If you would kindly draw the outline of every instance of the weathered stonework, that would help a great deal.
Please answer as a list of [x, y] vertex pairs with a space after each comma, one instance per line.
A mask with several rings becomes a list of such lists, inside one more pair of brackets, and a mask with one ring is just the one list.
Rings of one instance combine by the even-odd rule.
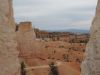
[[91, 35], [90, 40], [87, 46], [86, 51], [86, 57], [83, 63], [82, 64], [82, 69], [81, 67], [82, 72], [81, 70], [81, 75], [100, 75], [100, 0], [98, 0], [98, 2], [96, 10], [96, 15], [93, 21], [91, 29]]
[[15, 26], [13, 16], [12, 4], [12, 0], [0, 0], [0, 75], [20, 75], [19, 72], [19, 68], [18, 53], [16, 48], [17, 46], [17, 44], [15, 40]]

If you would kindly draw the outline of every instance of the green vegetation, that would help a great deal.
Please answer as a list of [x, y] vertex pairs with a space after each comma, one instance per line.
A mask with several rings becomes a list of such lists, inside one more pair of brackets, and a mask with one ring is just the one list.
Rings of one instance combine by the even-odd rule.
[[21, 62], [21, 75], [26, 75], [25, 64], [24, 62]]
[[62, 45], [60, 46], [58, 47], [60, 48], [64, 48], [64, 46]]
[[69, 56], [64, 54], [63, 57], [63, 58], [65, 62], [69, 62]]
[[50, 66], [50, 75], [58, 75], [58, 71], [57, 67], [53, 61], [49, 66]]

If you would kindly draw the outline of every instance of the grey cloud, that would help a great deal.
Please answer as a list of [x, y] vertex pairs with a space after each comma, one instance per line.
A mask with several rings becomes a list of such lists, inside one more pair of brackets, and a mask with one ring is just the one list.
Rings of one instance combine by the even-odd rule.
[[[28, 21], [26, 20], [32, 21], [34, 26], [37, 27], [41, 28], [42, 29], [56, 29], [60, 30], [58, 29], [78, 28], [83, 29], [81, 28], [87, 29], [85, 28], [89, 29], [91, 21], [93, 17], [95, 12], [96, 0], [73, 0], [75, 1], [71, 0], [25, 0], [27, 1], [23, 0], [15, 0], [14, 3], [14, 7], [15, 17], [17, 22], [24, 21]], [[78, 24], [80, 25], [77, 25]]]

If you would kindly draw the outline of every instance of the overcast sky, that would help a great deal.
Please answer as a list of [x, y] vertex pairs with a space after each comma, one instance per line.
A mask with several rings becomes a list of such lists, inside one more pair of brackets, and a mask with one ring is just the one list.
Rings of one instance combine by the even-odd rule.
[[97, 0], [14, 0], [14, 13], [16, 21], [16, 22], [27, 21], [31, 21], [33, 24], [33, 26], [43, 29], [48, 30], [55, 30], [72, 29], [89, 29], [91, 25], [91, 22], [95, 14], [95, 11]]

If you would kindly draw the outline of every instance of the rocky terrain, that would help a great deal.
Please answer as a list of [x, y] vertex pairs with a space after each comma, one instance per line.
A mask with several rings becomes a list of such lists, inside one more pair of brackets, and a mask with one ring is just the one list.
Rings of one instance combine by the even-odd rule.
[[81, 75], [100, 75], [100, 0], [98, 0], [98, 2], [96, 10], [96, 14], [94, 19], [92, 23], [91, 32], [90, 40], [87, 46], [85, 55], [86, 57], [83, 63], [82, 64], [82, 70]]
[[67, 33], [61, 32], [51, 32], [43, 31], [36, 29], [32, 28], [32, 23], [30, 22], [22, 22], [16, 25], [15, 26], [13, 15], [12, 4], [12, 0], [0, 0], [0, 75], [80, 75], [80, 73], [81, 71], [81, 75], [100, 75], [100, 50], [99, 52], [100, 46], [100, 27], [99, 22], [100, 16], [99, 12], [100, 8], [100, 0], [98, 0], [96, 15], [93, 21], [91, 29], [91, 34], [89, 43], [88, 43], [86, 51], [85, 56], [86, 57], [82, 64], [82, 68], [80, 68], [80, 65], [84, 57], [85, 48], [89, 38], [89, 35], [87, 34], [82, 34], [78, 35], [73, 33], [65, 32]]
[[49, 40], [54, 41], [60, 41], [67, 42], [72, 43], [70, 42], [75, 43], [87, 43], [89, 39], [89, 34], [87, 33], [88, 34], [84, 33], [83, 34], [79, 33], [81, 34], [69, 32], [51, 32], [43, 30], [37, 29], [35, 28], [34, 30], [36, 34], [36, 36], [39, 40], [40, 39], [48, 41], [51, 41]]
[[15, 25], [13, 17], [12, 4], [12, 0], [0, 0], [0, 75], [20, 75], [19, 72], [20, 74], [20, 69], [18, 57], [18, 52], [16, 46], [17, 48], [17, 43], [15, 39], [15, 33], [16, 35], [15, 30]]
[[[71, 74], [75, 75], [79, 75], [80, 73], [80, 65], [83, 59], [84, 55], [85, 47], [87, 43], [82, 40], [88, 41], [89, 37], [89, 35], [84, 34], [78, 35], [70, 33], [56, 33], [47, 34], [50, 33], [45, 31], [43, 32], [36, 32], [36, 30], [32, 28], [32, 26], [31, 22], [22, 22], [19, 24], [17, 24], [16, 29], [17, 37], [18, 47], [20, 62], [21, 63], [23, 62], [26, 68], [25, 70], [27, 74], [28, 75], [50, 75], [50, 66], [49, 66], [52, 62], [57, 65], [59, 75], [67, 75], [65, 74], [71, 75]], [[51, 37], [47, 37], [47, 35], [50, 36], [52, 35], [53, 34], [53, 37], [57, 34], [59, 38], [58, 40], [54, 40], [53, 41]], [[69, 38], [73, 41], [68, 41], [60, 40], [62, 37], [65, 38]], [[62, 36], [63, 34], [67, 35], [66, 37]], [[39, 37], [36, 36], [40, 35], [41, 33], [41, 36]], [[77, 39], [80, 38], [80, 41]], [[72, 35], [72, 39], [71, 37]], [[66, 68], [66, 72], [65, 70]]]

